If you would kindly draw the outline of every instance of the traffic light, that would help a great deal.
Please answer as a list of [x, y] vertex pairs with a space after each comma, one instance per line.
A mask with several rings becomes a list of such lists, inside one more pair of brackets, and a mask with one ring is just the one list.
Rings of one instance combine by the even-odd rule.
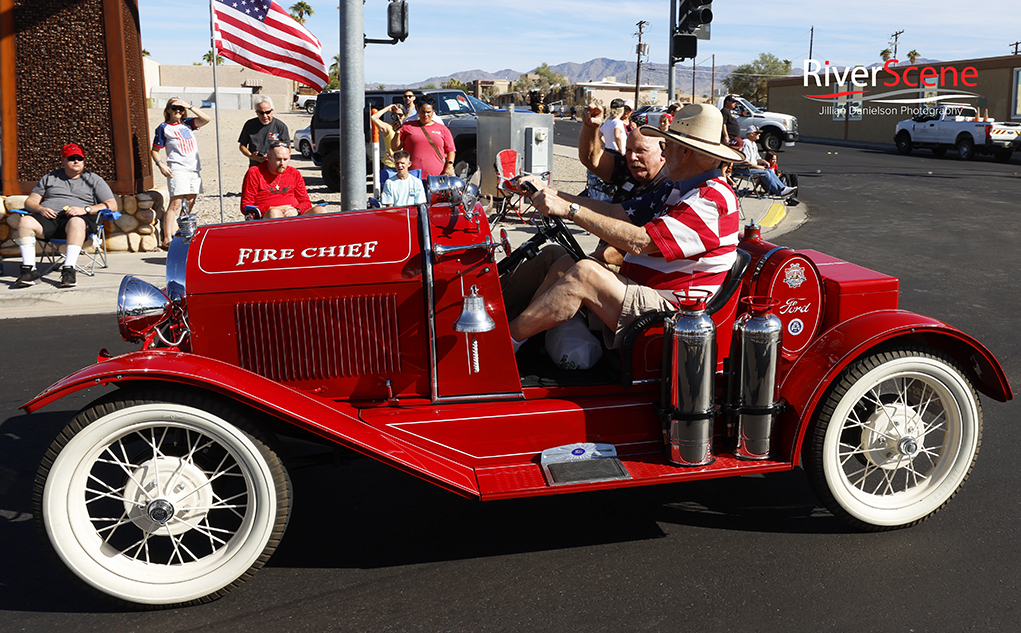
[[682, 0], [679, 7], [677, 24], [679, 32], [690, 34], [701, 25], [710, 23], [714, 17], [711, 8], [712, 0]]
[[696, 32], [699, 28], [709, 24], [712, 20], [711, 0], [681, 0], [678, 12], [676, 29], [671, 37], [671, 57], [676, 61], [694, 58], [697, 54], [697, 38]]
[[388, 36], [395, 40], [404, 41], [408, 37], [409, 29], [408, 8], [406, 0], [392, 0], [388, 7]]

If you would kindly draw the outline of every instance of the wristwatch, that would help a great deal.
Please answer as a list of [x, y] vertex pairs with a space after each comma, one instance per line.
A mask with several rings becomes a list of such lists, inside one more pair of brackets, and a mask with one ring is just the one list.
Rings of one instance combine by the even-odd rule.
[[87, 206], [83, 208], [85, 209], [86, 214], [91, 214], [92, 212], [92, 208], [91, 206]]
[[580, 205], [576, 203], [571, 203], [569, 206], [569, 212], [567, 216], [566, 216], [568, 220], [573, 220], [575, 215], [580, 209]]

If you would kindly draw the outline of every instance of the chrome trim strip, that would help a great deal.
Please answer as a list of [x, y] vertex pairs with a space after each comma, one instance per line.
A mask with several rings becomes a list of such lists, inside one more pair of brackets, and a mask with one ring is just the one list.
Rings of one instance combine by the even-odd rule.
[[506, 392], [504, 393], [467, 395], [455, 396], [438, 396], [433, 398], [433, 402], [443, 402], [448, 403], [462, 401], [473, 401], [497, 399], [524, 399], [524, 392]]
[[419, 225], [423, 264], [423, 279], [426, 315], [429, 339], [428, 345], [430, 380], [430, 397], [433, 402], [438, 402], [438, 365], [436, 345], [435, 299], [434, 294], [433, 260], [434, 256], [432, 248], [431, 235], [429, 224], [429, 214], [427, 205], [423, 203], [418, 206]]

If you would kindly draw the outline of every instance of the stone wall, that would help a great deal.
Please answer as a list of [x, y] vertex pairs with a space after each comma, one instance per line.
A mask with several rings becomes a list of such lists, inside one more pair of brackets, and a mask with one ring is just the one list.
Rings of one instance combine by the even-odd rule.
[[[132, 195], [116, 196], [121, 217], [112, 222], [105, 222], [106, 245], [109, 252], [148, 252], [158, 250], [160, 242], [158, 221], [162, 219], [164, 204], [164, 194], [154, 190]], [[23, 208], [27, 196], [0, 196], [0, 256], [19, 258], [20, 254], [19, 248], [14, 242], [18, 222], [21, 216], [8, 211]], [[85, 246], [85, 250], [92, 251], [92, 242], [87, 240]], [[41, 244], [37, 244], [37, 255], [41, 250]]]

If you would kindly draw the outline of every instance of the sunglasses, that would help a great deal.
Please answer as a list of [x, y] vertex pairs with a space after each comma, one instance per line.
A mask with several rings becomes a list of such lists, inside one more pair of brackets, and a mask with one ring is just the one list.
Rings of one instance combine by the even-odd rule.
[[84, 157], [80, 155], [73, 155], [69, 157], [67, 157], [67, 161], [70, 162], [80, 162], [84, 161]]
[[272, 113], [273, 111], [271, 108], [270, 110], [262, 111], [257, 111], [255, 112], [259, 115], [268, 115]]
[[404, 95], [404, 98], [407, 99], [413, 99], [414, 97], [414, 95]]
[[185, 107], [179, 106], [171, 106], [171, 111], [176, 112], [180, 112], [182, 113], [186, 111]]

